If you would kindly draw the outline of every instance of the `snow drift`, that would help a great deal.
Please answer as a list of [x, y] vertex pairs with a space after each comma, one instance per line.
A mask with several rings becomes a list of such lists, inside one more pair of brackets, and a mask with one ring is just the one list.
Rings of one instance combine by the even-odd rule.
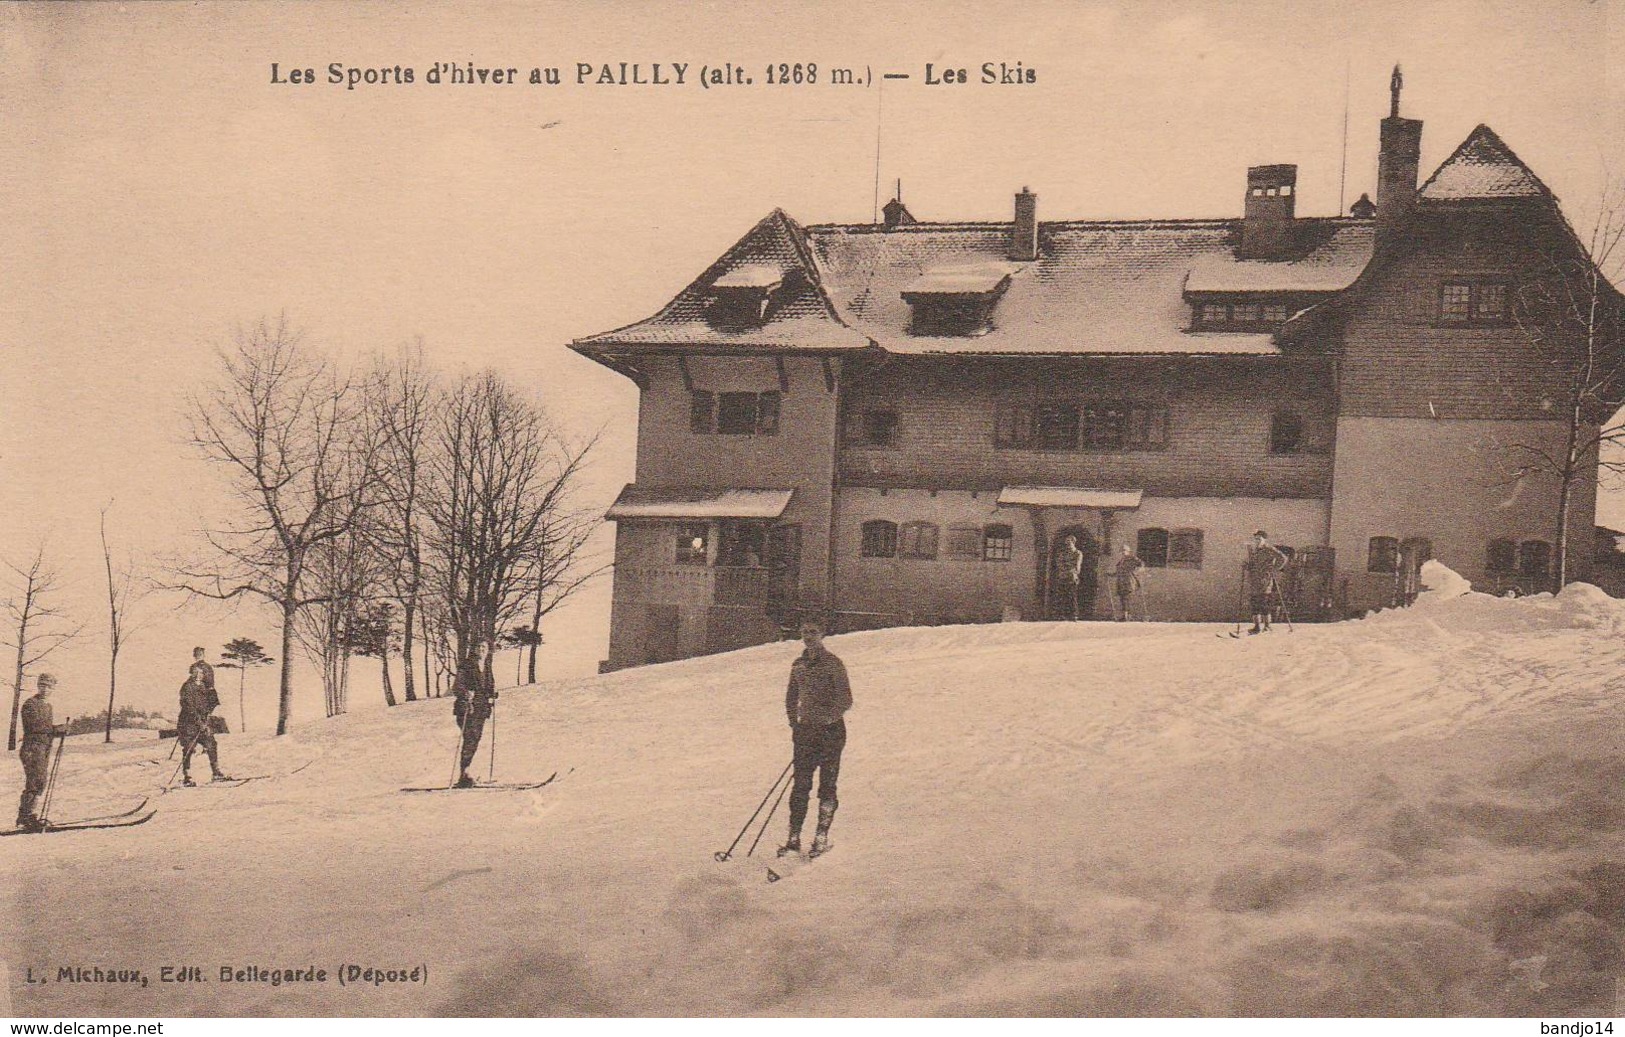
[[[274, 1014], [1455, 1015], [1611, 1013], [1625, 917], [1625, 747], [1621, 745], [1621, 604], [1581, 585], [1541, 599], [1505, 600], [1472, 593], [1435, 572], [1417, 608], [1232, 641], [1211, 625], [1023, 624], [873, 631], [829, 639], [852, 673], [855, 698], [831, 854], [769, 885], [762, 852], [783, 836], [782, 809], [754, 857], [714, 862], [789, 757], [783, 682], [797, 645], [785, 644], [504, 693], [497, 720], [498, 778], [563, 777], [539, 792], [401, 795], [399, 787], [447, 780], [456, 738], [447, 699], [307, 725], [285, 739], [221, 739], [230, 770], [274, 775], [238, 789], [189, 789], [159, 796], [157, 820], [131, 831], [14, 838], [0, 844], [12, 883], [0, 951], [8, 961], [158, 969], [161, 964], [428, 965], [426, 985], [151, 984], [145, 990], [59, 982], [15, 991], [19, 1014]], [[152, 744], [70, 746], [56, 815], [121, 805], [154, 790], [169, 773]]]

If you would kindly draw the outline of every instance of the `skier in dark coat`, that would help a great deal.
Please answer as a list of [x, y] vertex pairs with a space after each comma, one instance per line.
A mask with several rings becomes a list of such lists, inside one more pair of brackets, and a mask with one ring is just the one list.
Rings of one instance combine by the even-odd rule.
[[454, 716], [462, 732], [460, 760], [460, 775], [456, 786], [460, 788], [472, 787], [476, 781], [467, 773], [479, 746], [486, 720], [492, 715], [497, 693], [487, 671], [489, 644], [479, 641], [460, 664], [455, 681]]
[[1253, 624], [1248, 634], [1256, 634], [1270, 630], [1271, 613], [1280, 595], [1278, 580], [1287, 563], [1286, 555], [1269, 543], [1265, 531], [1260, 530], [1255, 533], [1245, 565], [1247, 587]]
[[786, 696], [786, 712], [792, 731], [794, 771], [790, 795], [789, 837], [780, 854], [801, 851], [800, 835], [807, 814], [814, 772], [819, 774], [819, 812], [811, 855], [816, 857], [828, 849], [828, 832], [838, 805], [837, 786], [842, 752], [846, 741], [844, 715], [853, 702], [847, 674], [841, 660], [823, 647], [823, 625], [815, 620], [806, 620], [800, 627], [805, 649], [792, 665]]
[[53, 739], [65, 735], [66, 726], [54, 724], [49, 697], [57, 682], [53, 674], [43, 673], [37, 677], [37, 693], [22, 704], [21, 711], [23, 738], [19, 753], [25, 774], [25, 788], [20, 798], [17, 827], [37, 832], [45, 826], [45, 820], [36, 813], [37, 804], [46, 787], [49, 768], [50, 749]]
[[213, 667], [204, 660], [205, 649], [197, 646], [193, 651], [193, 659], [187, 679], [180, 688], [180, 710], [177, 725], [177, 737], [181, 740], [183, 785], [195, 786], [196, 782], [190, 777], [190, 765], [194, 751], [201, 746], [208, 756], [213, 781], [225, 781], [232, 779], [219, 768], [218, 747], [212, 728], [212, 713], [221, 703], [215, 689]]

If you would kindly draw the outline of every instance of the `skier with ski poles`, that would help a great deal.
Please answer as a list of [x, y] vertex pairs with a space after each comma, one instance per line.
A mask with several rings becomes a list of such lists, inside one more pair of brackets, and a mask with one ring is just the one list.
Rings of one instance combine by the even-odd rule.
[[1256, 634], [1269, 631], [1272, 611], [1277, 600], [1281, 597], [1278, 580], [1287, 563], [1286, 555], [1269, 543], [1266, 532], [1258, 529], [1254, 535], [1244, 567], [1253, 626], [1247, 633]]
[[497, 693], [488, 672], [489, 643], [482, 640], [476, 642], [459, 664], [455, 680], [453, 714], [462, 733], [459, 761], [459, 776], [455, 784], [460, 788], [472, 787], [476, 782], [467, 771], [478, 749], [486, 721], [493, 715]]
[[221, 703], [215, 689], [213, 667], [204, 660], [205, 648], [195, 647], [188, 677], [180, 688], [180, 708], [176, 732], [182, 746], [182, 785], [189, 787], [197, 785], [190, 775], [190, 766], [193, 752], [201, 745], [209, 760], [213, 781], [233, 780], [219, 766], [218, 747], [212, 728], [212, 713]]
[[66, 725], [55, 725], [49, 698], [58, 681], [53, 674], [43, 673], [38, 676], [36, 694], [25, 701], [21, 709], [23, 737], [19, 752], [25, 775], [25, 788], [20, 798], [17, 827], [29, 831], [44, 830], [47, 821], [35, 808], [46, 789], [53, 739], [66, 736]]
[[840, 659], [823, 647], [824, 624], [816, 619], [805, 619], [800, 626], [805, 649], [792, 664], [785, 703], [793, 741], [793, 775], [790, 794], [789, 835], [779, 855], [801, 852], [801, 832], [808, 810], [814, 772], [819, 773], [818, 818], [810, 856], [816, 857], [828, 850], [828, 833], [837, 808], [837, 781], [847, 733], [843, 718], [853, 701], [846, 670]]
[[1136, 556], [1131, 545], [1125, 542], [1122, 546], [1122, 554], [1115, 566], [1114, 575], [1114, 589], [1119, 611], [1118, 621], [1128, 621], [1131, 617], [1132, 602], [1143, 587], [1139, 572], [1146, 564]]

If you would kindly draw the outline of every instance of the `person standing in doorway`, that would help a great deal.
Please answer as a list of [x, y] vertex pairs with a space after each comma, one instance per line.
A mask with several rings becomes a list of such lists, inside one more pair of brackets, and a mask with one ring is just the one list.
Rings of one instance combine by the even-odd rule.
[[1080, 580], [1085, 559], [1083, 553], [1078, 547], [1076, 535], [1067, 535], [1056, 559], [1056, 577], [1061, 597], [1064, 618], [1076, 621], [1079, 615]]
[[847, 733], [843, 717], [853, 701], [846, 670], [840, 659], [823, 647], [824, 627], [818, 620], [805, 620], [800, 630], [805, 649], [792, 664], [785, 703], [793, 741], [793, 775], [790, 796], [789, 835], [779, 855], [801, 852], [801, 832], [807, 814], [814, 773], [818, 773], [818, 817], [810, 856], [816, 857], [828, 850], [828, 834], [838, 805], [837, 784]]

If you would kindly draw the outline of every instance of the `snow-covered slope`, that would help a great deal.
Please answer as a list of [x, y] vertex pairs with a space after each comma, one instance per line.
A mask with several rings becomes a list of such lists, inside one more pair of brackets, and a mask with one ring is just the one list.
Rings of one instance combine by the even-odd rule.
[[[402, 795], [400, 786], [445, 782], [457, 739], [447, 699], [404, 705], [383, 716], [311, 723], [285, 739], [221, 739], [232, 772], [279, 775], [235, 789], [204, 788], [161, 795], [157, 819], [138, 829], [0, 840], [7, 912], [0, 957], [53, 981], [13, 991], [20, 1014], [1152, 1014], [1465, 1014], [1611, 1012], [1625, 916], [1624, 608], [1589, 587], [1573, 586], [1560, 596], [1513, 601], [1445, 591], [1366, 620], [1233, 640], [1211, 625], [1028, 624], [895, 630], [830, 638], [856, 689], [832, 853], [770, 885], [763, 855], [784, 834], [782, 808], [754, 858], [714, 862], [789, 758], [783, 680], [798, 646], [786, 644], [505, 693], [495, 729], [498, 779], [563, 778], [539, 792]], [[150, 743], [69, 747], [56, 816], [129, 804], [169, 776]], [[429, 968], [422, 985], [341, 988], [331, 974], [343, 963]], [[220, 965], [328, 969], [328, 984], [219, 983]], [[146, 969], [147, 989], [55, 982], [61, 965]], [[160, 965], [204, 965], [207, 983], [159, 984]]]

